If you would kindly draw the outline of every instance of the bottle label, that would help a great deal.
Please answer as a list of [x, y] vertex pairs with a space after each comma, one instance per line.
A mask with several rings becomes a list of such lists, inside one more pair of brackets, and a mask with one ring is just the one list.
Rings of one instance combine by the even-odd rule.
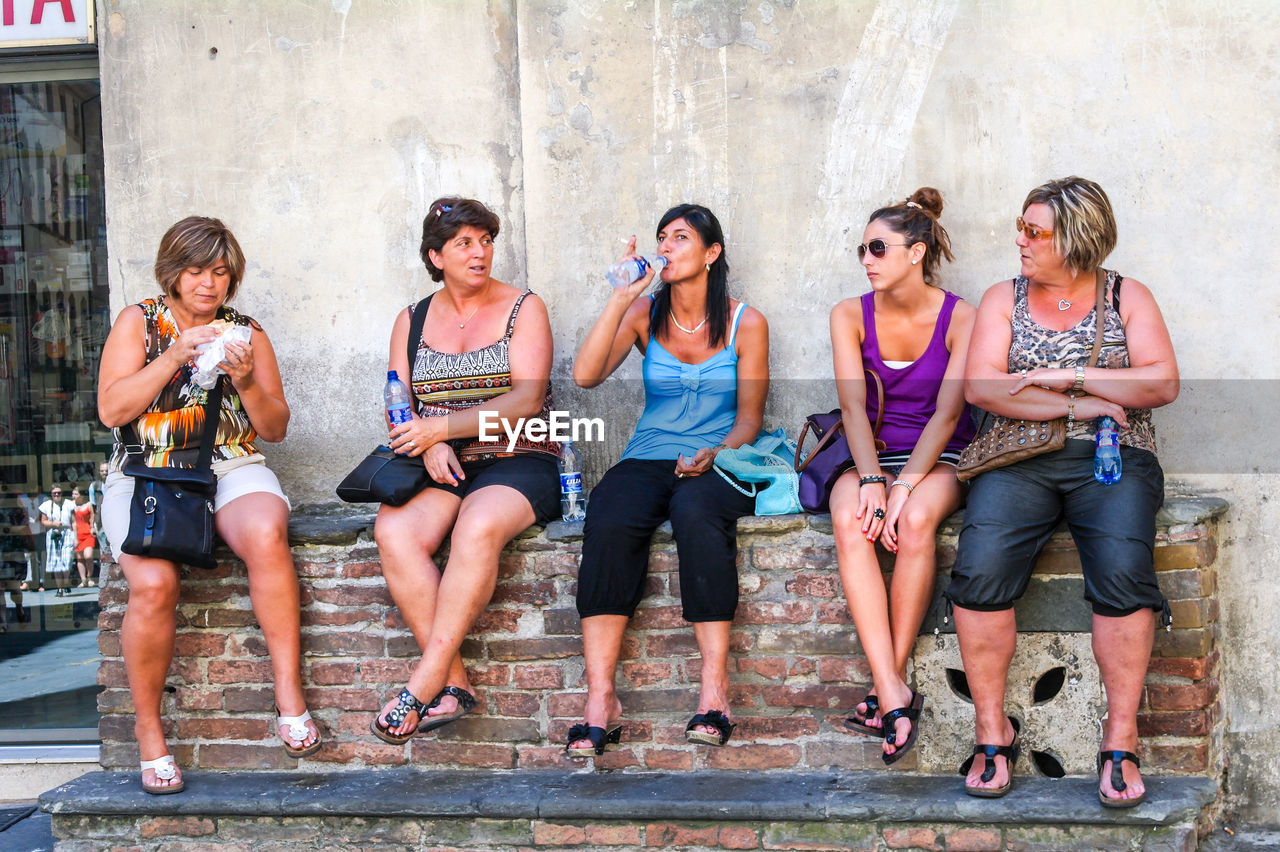
[[388, 417], [389, 421], [392, 426], [408, 422], [412, 419], [410, 407], [406, 406], [398, 406], [388, 409]]
[[575, 473], [561, 473], [560, 478], [561, 490], [562, 494], [581, 494], [583, 490], [581, 473], [573, 472]]

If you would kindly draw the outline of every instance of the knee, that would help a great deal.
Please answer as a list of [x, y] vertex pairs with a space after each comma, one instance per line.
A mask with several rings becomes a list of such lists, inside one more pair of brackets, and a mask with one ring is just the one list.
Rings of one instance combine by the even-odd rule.
[[129, 587], [128, 609], [136, 614], [148, 615], [147, 616], [173, 612], [178, 604], [180, 586], [177, 571], [161, 569], [141, 576], [132, 576], [129, 580]]
[[900, 552], [904, 549], [918, 551], [934, 548], [937, 532], [937, 521], [930, 512], [919, 509], [912, 509], [909, 502], [898, 516], [897, 527], [897, 536]]
[[392, 550], [404, 548], [420, 549], [423, 543], [423, 533], [420, 526], [411, 515], [401, 510], [389, 510], [385, 506], [377, 515], [374, 528], [374, 539], [380, 551]]
[[862, 530], [862, 520], [857, 517], [858, 503], [844, 503], [833, 506], [831, 512], [834, 536], [838, 548], [842, 549], [866, 542], [866, 537]]
[[452, 553], [466, 552], [474, 554], [497, 555], [511, 538], [509, 528], [504, 520], [495, 516], [490, 512], [472, 512], [458, 519], [450, 535]]

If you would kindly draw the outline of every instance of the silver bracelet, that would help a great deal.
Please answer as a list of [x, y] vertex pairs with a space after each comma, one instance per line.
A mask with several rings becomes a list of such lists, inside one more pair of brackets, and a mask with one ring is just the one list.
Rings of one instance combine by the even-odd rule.
[[914, 487], [909, 483], [901, 479], [896, 479], [894, 483], [890, 487], [895, 487], [900, 485], [907, 488], [910, 496], [914, 492]]

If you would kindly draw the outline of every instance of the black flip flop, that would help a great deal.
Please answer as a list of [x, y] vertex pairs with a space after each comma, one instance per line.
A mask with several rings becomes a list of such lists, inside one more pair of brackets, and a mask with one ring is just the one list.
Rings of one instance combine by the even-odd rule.
[[[714, 709], [703, 713], [696, 714], [687, 725], [685, 730], [686, 740], [691, 743], [722, 747], [729, 741], [736, 724], [729, 721], [722, 711]], [[716, 728], [719, 733], [714, 735], [694, 729], [700, 725], [708, 725]]]
[[[617, 749], [620, 743], [621, 723], [611, 723], [607, 728], [582, 724], [577, 724], [571, 727], [568, 733], [565, 748], [565, 752], [570, 758], [583, 759]], [[585, 739], [591, 743], [591, 748], [571, 748], [572, 744]]]
[[385, 725], [380, 715], [376, 715], [370, 723], [370, 731], [377, 737], [385, 742], [395, 745], [402, 745], [417, 734], [417, 730], [412, 730], [405, 734], [399, 735], [390, 733], [391, 729], [400, 726], [407, 717], [409, 712], [417, 712], [420, 719], [425, 711], [426, 705], [417, 699], [406, 687], [402, 689], [397, 698], [397, 704], [387, 715]]
[[983, 782], [989, 781], [994, 777], [997, 767], [995, 761], [996, 756], [1006, 757], [1009, 779], [1004, 785], [994, 788], [987, 788], [965, 785], [965, 791], [968, 795], [981, 798], [1001, 798], [1012, 789], [1015, 765], [1020, 753], [1020, 727], [1018, 721], [1010, 718], [1015, 731], [1012, 741], [1006, 746], [987, 744], [975, 745], [972, 756], [966, 759], [959, 769], [960, 776], [967, 776], [975, 759], [980, 755], [985, 756], [984, 770], [981, 776]]
[[[1125, 761], [1132, 762], [1136, 768], [1140, 768], [1140, 763], [1138, 758], [1134, 753], [1121, 750], [1103, 750], [1097, 754], [1097, 771], [1101, 782], [1103, 768], [1107, 760], [1112, 762], [1110, 779], [1112, 788], [1118, 792], [1124, 791], [1128, 786], [1124, 779], [1121, 764]], [[1098, 796], [1100, 803], [1103, 807], [1120, 809], [1135, 807], [1143, 802], [1146, 796], [1145, 791], [1138, 796], [1130, 798], [1119, 798], [1106, 796], [1099, 785]]]
[[[420, 715], [420, 723], [417, 729], [417, 733], [425, 733], [439, 728], [459, 719], [473, 711], [477, 705], [477, 701], [472, 693], [455, 686], [445, 686], [425, 708]], [[458, 708], [454, 713], [431, 716], [425, 712], [439, 705], [442, 699], [447, 696], [453, 696], [458, 702]]]
[[906, 741], [891, 754], [882, 752], [882, 760], [887, 766], [895, 763], [912, 749], [918, 737], [920, 712], [924, 705], [925, 696], [913, 690], [909, 706], [886, 712], [882, 716], [883, 733], [886, 742], [897, 747], [895, 722], [904, 718], [911, 722], [911, 729]]
[[869, 691], [860, 703], [867, 707], [867, 714], [859, 715], [855, 706], [853, 714], [844, 720], [844, 727], [848, 730], [866, 734], [880, 739], [884, 734], [884, 728], [871, 726], [867, 723], [879, 712], [878, 697]]

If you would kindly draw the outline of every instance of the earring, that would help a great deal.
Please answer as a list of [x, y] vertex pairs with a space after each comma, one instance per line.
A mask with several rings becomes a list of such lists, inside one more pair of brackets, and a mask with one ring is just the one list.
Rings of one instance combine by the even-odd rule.
[[912, 265], [916, 265], [918, 262], [918, 260], [917, 259], [913, 259], [911, 262]]
[[705, 271], [709, 272], [710, 270], [710, 264], [706, 264], [704, 265]]

